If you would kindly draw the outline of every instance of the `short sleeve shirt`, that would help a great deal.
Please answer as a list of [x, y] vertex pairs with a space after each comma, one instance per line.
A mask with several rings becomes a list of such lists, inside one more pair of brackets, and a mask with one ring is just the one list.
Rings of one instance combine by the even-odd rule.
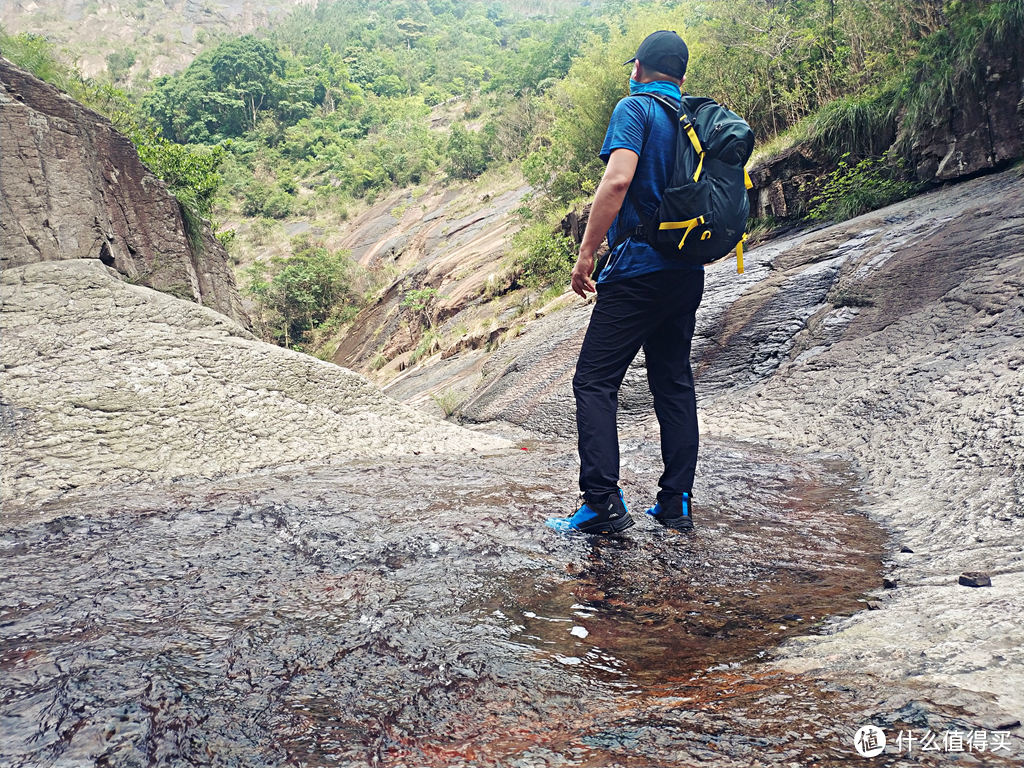
[[[607, 235], [609, 246], [615, 243], [620, 234], [633, 230], [641, 224], [637, 206], [649, 217], [656, 211], [672, 173], [675, 153], [676, 129], [673, 119], [665, 108], [654, 99], [638, 93], [655, 92], [679, 100], [679, 89], [675, 84], [661, 81], [633, 87], [631, 95], [619, 101], [612, 114], [600, 155], [606, 164], [613, 150], [623, 148], [635, 152], [639, 158], [633, 180], [620, 210]], [[702, 266], [665, 256], [641, 239], [630, 237], [611, 253], [598, 278], [598, 283], [607, 283], [664, 270], [703, 270]]]

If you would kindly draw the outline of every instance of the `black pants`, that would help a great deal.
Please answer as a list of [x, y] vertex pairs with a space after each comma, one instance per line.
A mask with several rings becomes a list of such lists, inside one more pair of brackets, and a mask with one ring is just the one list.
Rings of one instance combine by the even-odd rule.
[[598, 500], [619, 488], [619, 451], [616, 421], [618, 391], [628, 367], [642, 346], [645, 352], [648, 379], [661, 432], [661, 447], [665, 470], [659, 482], [662, 496], [690, 492], [693, 484], [698, 448], [696, 402], [689, 356], [695, 325], [695, 314], [703, 295], [704, 272], [684, 270], [658, 272], [598, 286], [598, 296], [580, 353], [573, 382], [577, 411], [578, 440], [580, 460], [580, 489], [588, 500]]

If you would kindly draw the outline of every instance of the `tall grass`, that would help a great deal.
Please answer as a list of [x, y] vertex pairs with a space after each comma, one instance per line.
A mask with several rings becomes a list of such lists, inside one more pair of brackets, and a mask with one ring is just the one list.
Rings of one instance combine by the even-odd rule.
[[919, 53], [912, 61], [902, 88], [901, 101], [906, 108], [900, 138], [903, 147], [924, 129], [945, 119], [958, 104], [977, 99], [985, 79], [987, 66], [993, 52], [1020, 53], [1024, 47], [1024, 0], [1004, 0], [979, 8], [971, 4], [956, 6], [958, 12], [945, 28], [938, 30], [923, 41]]

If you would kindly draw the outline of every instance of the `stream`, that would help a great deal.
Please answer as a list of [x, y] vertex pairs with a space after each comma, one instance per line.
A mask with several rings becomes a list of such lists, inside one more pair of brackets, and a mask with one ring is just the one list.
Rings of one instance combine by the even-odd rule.
[[772, 650], [791, 635], [822, 631], [828, 617], [863, 609], [862, 595], [878, 585], [885, 536], [861, 514], [855, 479], [842, 464], [780, 455], [746, 445], [707, 441], [702, 448], [693, 535], [663, 530], [643, 515], [659, 472], [656, 442], [637, 438], [623, 442], [623, 488], [637, 525], [621, 538], [558, 535], [543, 526], [544, 517], [573, 511], [576, 466], [571, 444], [534, 444], [499, 454], [299, 468], [207, 481], [117, 489], [81, 495], [35, 515], [8, 516], [0, 537], [0, 766], [677, 766], [712, 758], [716, 764], [844, 764], [859, 759], [848, 742], [862, 715], [848, 692], [828, 690], [765, 663]]

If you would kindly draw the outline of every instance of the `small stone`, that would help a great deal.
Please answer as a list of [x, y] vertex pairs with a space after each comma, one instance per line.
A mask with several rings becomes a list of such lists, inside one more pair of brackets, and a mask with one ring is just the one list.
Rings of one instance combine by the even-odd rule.
[[898, 587], [898, 582], [896, 578], [892, 577], [883, 577], [882, 582], [882, 586], [886, 589], [894, 589]]
[[990, 576], [984, 572], [963, 572], [957, 581], [960, 585], [972, 587], [983, 587], [992, 585]]
[[868, 610], [882, 610], [882, 603], [878, 601], [867, 601], [866, 605]]
[[906, 545], [902, 545], [900, 548], [900, 552], [903, 553], [912, 553], [915, 551]]

